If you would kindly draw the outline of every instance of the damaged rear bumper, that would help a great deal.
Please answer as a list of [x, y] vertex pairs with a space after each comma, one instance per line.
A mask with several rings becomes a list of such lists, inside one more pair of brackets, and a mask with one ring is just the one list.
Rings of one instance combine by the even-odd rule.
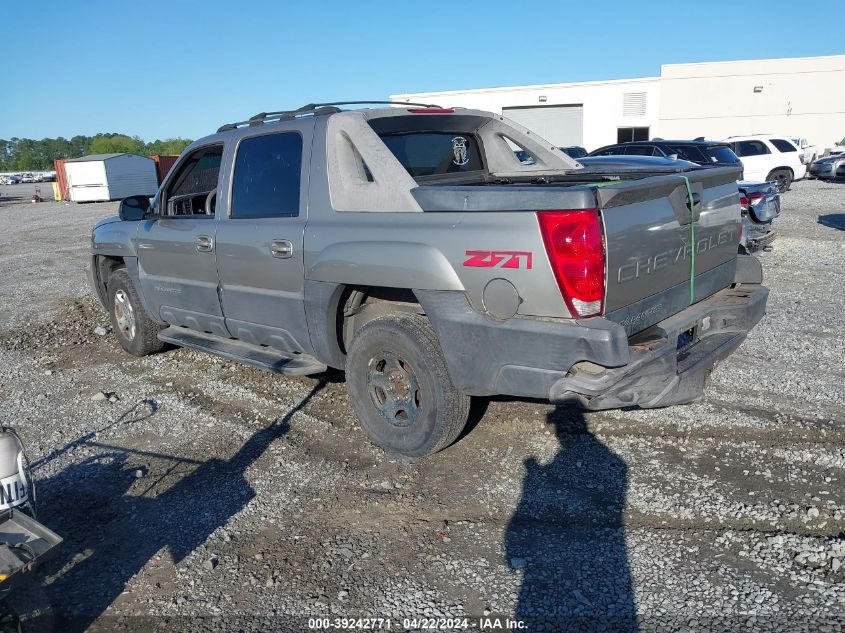
[[700, 398], [716, 364], [731, 354], [745, 339], [748, 331], [764, 316], [768, 289], [758, 284], [743, 285], [726, 289], [653, 326], [630, 341], [630, 362], [621, 367], [608, 368], [592, 363], [577, 363], [563, 379], [551, 385], [549, 399], [556, 403], [578, 401], [590, 411], [637, 406], [643, 408], [661, 407], [692, 402]]

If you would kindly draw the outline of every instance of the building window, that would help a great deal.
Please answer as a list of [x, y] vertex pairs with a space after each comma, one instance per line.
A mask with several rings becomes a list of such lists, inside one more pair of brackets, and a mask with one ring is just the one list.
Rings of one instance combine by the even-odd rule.
[[644, 141], [649, 140], [649, 127], [620, 127], [617, 132], [617, 143], [624, 143], [634, 141]]

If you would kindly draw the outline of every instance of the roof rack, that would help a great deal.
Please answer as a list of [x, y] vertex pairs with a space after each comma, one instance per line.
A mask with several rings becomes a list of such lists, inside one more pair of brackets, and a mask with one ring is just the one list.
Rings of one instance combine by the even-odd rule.
[[262, 112], [252, 116], [247, 120], [226, 124], [217, 129], [218, 133], [233, 130], [243, 126], [254, 126], [273, 121], [289, 120], [301, 116], [311, 114], [318, 116], [332, 114], [342, 111], [338, 106], [349, 105], [386, 105], [413, 106], [429, 108], [440, 108], [438, 105], [407, 102], [401, 102], [374, 100], [373, 101], [368, 100], [364, 101], [344, 101], [320, 103], [310, 103], [293, 110]]

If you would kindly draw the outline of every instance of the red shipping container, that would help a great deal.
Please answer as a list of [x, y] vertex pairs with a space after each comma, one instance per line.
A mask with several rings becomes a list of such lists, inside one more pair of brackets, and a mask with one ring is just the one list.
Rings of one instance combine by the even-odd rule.
[[56, 174], [56, 180], [59, 185], [62, 200], [70, 200], [68, 183], [64, 165], [66, 159], [55, 159], [54, 163]]
[[178, 158], [178, 155], [153, 155], [149, 157], [156, 163], [157, 176], [160, 185]]

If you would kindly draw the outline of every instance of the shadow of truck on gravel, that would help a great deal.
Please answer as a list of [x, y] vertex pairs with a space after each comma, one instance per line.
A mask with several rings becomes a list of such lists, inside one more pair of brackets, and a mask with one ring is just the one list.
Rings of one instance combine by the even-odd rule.
[[627, 468], [623, 460], [590, 433], [582, 412], [575, 407], [558, 407], [546, 417], [555, 426], [560, 448], [550, 464], [542, 465], [532, 458], [525, 461], [526, 473], [518, 506], [505, 531], [505, 552], [511, 568], [522, 569], [523, 579], [514, 618], [526, 622], [530, 631], [638, 631], [636, 607], [628, 560], [622, 516], [627, 490]]
[[[58, 626], [57, 631], [78, 632], [87, 630], [123, 591], [127, 582], [165, 547], [176, 564], [180, 562], [249, 502], [256, 495], [244, 473], [273, 442], [287, 433], [292, 416], [304, 407], [326, 384], [321, 380], [299, 403], [281, 418], [252, 435], [229, 460], [213, 459], [202, 462], [170, 488], [153, 497], [126, 494], [134, 479], [133, 468], [126, 463], [131, 451], [111, 450], [69, 467], [50, 479], [39, 482], [44, 521], [65, 537], [64, 556], [52, 568], [55, 578], [46, 587]], [[163, 619], [135, 618], [125, 630], [153, 630]], [[177, 459], [167, 475], [197, 462]], [[115, 620], [93, 625], [95, 630], [111, 630]]]

